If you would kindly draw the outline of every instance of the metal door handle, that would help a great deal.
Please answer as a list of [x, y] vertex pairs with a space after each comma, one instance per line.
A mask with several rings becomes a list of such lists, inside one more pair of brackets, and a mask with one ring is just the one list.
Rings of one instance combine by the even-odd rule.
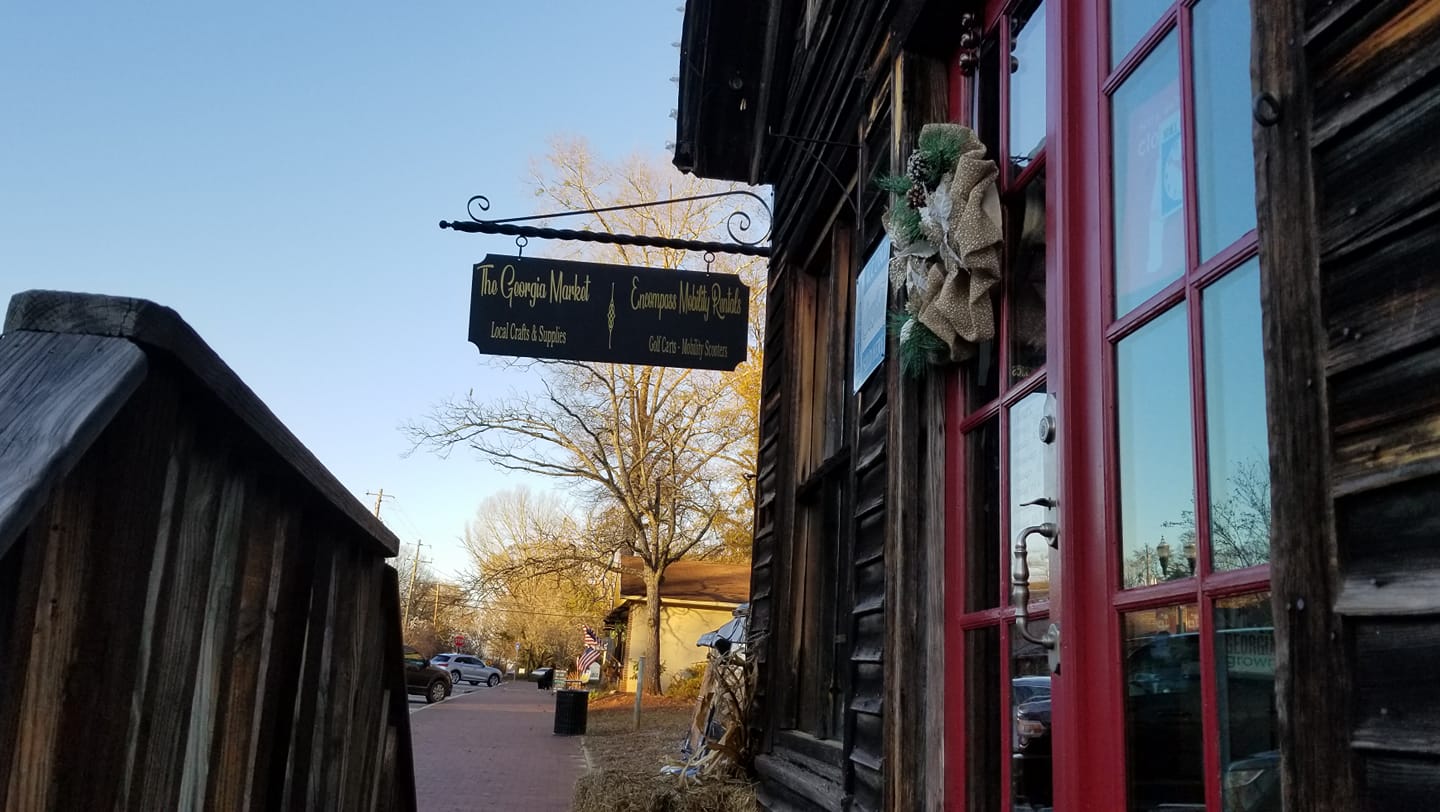
[[1043, 646], [1048, 649], [1054, 649], [1058, 641], [1058, 631], [1054, 625], [1042, 636], [1037, 636], [1028, 630], [1028, 605], [1030, 596], [1029, 583], [1029, 572], [1026, 541], [1030, 535], [1041, 535], [1049, 541], [1056, 539], [1059, 530], [1054, 522], [1045, 522], [1040, 524], [1027, 527], [1020, 532], [1013, 545], [1014, 563], [1012, 567], [1012, 590], [1011, 601], [1015, 608], [1016, 630], [1025, 640]]

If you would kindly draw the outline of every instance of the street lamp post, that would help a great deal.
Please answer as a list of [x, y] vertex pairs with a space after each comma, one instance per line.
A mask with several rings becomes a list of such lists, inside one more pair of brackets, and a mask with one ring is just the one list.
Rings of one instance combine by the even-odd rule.
[[1188, 565], [1188, 572], [1178, 572], [1172, 573], [1170, 569], [1171, 548], [1162, 535], [1160, 542], [1156, 547], [1156, 556], [1158, 560], [1160, 572], [1160, 580], [1164, 581], [1194, 575], [1197, 562], [1197, 547], [1193, 537], [1183, 533], [1181, 549]]

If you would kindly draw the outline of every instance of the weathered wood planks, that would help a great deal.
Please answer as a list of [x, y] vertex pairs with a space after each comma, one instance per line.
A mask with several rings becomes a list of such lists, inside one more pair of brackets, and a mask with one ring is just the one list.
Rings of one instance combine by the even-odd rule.
[[[6, 498], [0, 502], [0, 804], [7, 808], [414, 809], [414, 790], [394, 572], [382, 560], [390, 543], [345, 509], [292, 451], [275, 447], [276, 435], [256, 430], [259, 401], [236, 409], [237, 378], [223, 395], [189, 363], [209, 352], [178, 346], [194, 335], [173, 314], [145, 303], [117, 308], [115, 300], [47, 294], [43, 311], [11, 306], [11, 322], [45, 327], [0, 336], [0, 437]], [[66, 316], [94, 334], [67, 333]]]
[[1383, 0], [1373, 3], [1255, 3], [1254, 90], [1277, 98], [1281, 120], [1255, 130], [1274, 516], [1272, 546], [1283, 783], [1286, 808], [1324, 810], [1406, 808], [1434, 797], [1440, 721], [1434, 699], [1434, 669], [1440, 623], [1440, 557], [1433, 548], [1440, 492], [1440, 291], [1440, 174], [1440, 148], [1434, 134], [1440, 125], [1440, 5], [1422, 0]]
[[146, 368], [145, 354], [131, 344], [85, 336], [19, 333], [0, 336], [0, 557], [38, 509], [50, 488], [72, 467], [143, 379]]

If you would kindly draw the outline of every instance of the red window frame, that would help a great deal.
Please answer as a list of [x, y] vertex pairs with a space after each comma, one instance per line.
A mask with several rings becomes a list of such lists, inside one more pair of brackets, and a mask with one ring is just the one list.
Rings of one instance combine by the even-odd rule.
[[[952, 374], [947, 390], [947, 470], [946, 543], [946, 673], [952, 675], [949, 696], [965, 696], [965, 633], [985, 629], [997, 630], [999, 707], [983, 709], [1001, 715], [997, 740], [986, 743], [1008, 757], [1011, 745], [1011, 665], [1016, 611], [1009, 599], [1009, 560], [1007, 539], [1011, 536], [1009, 480], [1010, 436], [1009, 409], [1023, 399], [1049, 385], [1052, 358], [1048, 341], [1046, 363], [1019, 380], [1010, 380], [1012, 345], [1010, 325], [1009, 286], [1005, 284], [997, 308], [997, 395], [982, 404], [967, 404], [966, 388], [959, 374]], [[997, 606], [968, 611], [961, 596], [970, 576], [962, 544], [966, 519], [965, 500], [969, 493], [966, 436], [992, 420], [996, 428], [1001, 469], [998, 486], [1000, 537], [1006, 548], [1000, 557]], [[1054, 133], [1049, 131], [1043, 151], [1012, 178], [1007, 162], [1010, 140], [1010, 72], [1002, 69], [998, 81], [999, 186], [1007, 214], [1012, 204], [1042, 172], [1048, 172]], [[970, 746], [969, 721], [963, 702], [946, 700], [946, 808], [963, 809], [969, 792], [968, 759]], [[1010, 56], [1011, 16], [1033, 0], [988, 0], [983, 17], [984, 38], [997, 40], [1002, 63]], [[964, 123], [974, 103], [970, 80], [961, 73], [958, 60], [952, 60], [950, 75], [951, 119]], [[1011, 759], [998, 759], [1002, 806], [1009, 796], [1012, 779]], [[1051, 8], [1064, 0], [1047, 0], [1047, 82], [1053, 86], [1055, 68], [1049, 64], [1054, 38], [1050, 31]], [[1049, 601], [1031, 604], [1029, 620], [1033, 622], [1048, 617]], [[1053, 283], [1055, 263], [1047, 248], [1046, 271], [1047, 291]], [[1047, 215], [1045, 239], [1048, 247], [1054, 241], [1055, 220]], [[1047, 177], [1046, 212], [1053, 211], [1053, 182]]]
[[[1048, 121], [1066, 123], [1049, 129], [1044, 154], [1008, 185], [1020, 188], [1047, 165], [1046, 217], [1048, 334], [1046, 365], [1023, 381], [1008, 385], [1008, 307], [999, 307], [1000, 395], [970, 412], [958, 375], [947, 391], [947, 430], [946, 662], [951, 698], [965, 698], [965, 631], [990, 627], [1000, 628], [999, 704], [1008, 718], [1013, 609], [1003, 595], [996, 608], [967, 612], [966, 499], [969, 489], [965, 435], [1043, 385], [1060, 397], [1062, 504], [1101, 506], [1100, 510], [1073, 510], [1063, 520], [1059, 570], [1066, 584], [1091, 586], [1064, 590], [1058, 577], [1052, 587], [1053, 604], [1035, 604], [1030, 616], [1063, 615], [1065, 676], [1055, 682], [1053, 728], [1055, 800], [1084, 798], [1096, 808], [1123, 808], [1127, 792], [1121, 616], [1128, 612], [1193, 601], [1200, 611], [1204, 766], [1205, 800], [1210, 809], [1222, 808], [1213, 619], [1217, 600], [1268, 590], [1269, 565], [1216, 573], [1211, 562], [1208, 432], [1206, 408], [1203, 299], [1206, 287], [1257, 255], [1258, 239], [1253, 229], [1208, 260], [1200, 262], [1192, 17], [1197, 0], [1175, 1], [1126, 56], [1111, 70], [1108, 0], [1074, 3], [1052, 0], [1046, 3]], [[1115, 348], [1119, 342], [1180, 302], [1186, 301], [1198, 563], [1193, 578], [1122, 590]], [[1115, 317], [1111, 97], [1149, 54], [1173, 31], [1178, 39], [1184, 163], [1185, 265], [1181, 276], [1129, 312]], [[969, 740], [965, 702], [946, 702], [946, 808], [963, 809], [967, 800]], [[998, 419], [1000, 464], [1001, 542], [1009, 544], [1009, 426]], [[982, 30], [1009, 41], [1008, 16], [1023, 2], [988, 0]], [[953, 61], [951, 76], [952, 120], [971, 108], [970, 84]], [[1001, 78], [999, 91], [1001, 144], [1009, 144], [1009, 81]], [[1001, 726], [1002, 742], [989, 743], [1009, 754], [1009, 718]], [[1000, 759], [1003, 792], [1010, 792], [1009, 758]], [[1064, 471], [1092, 470], [1098, 465], [1103, 477], [1064, 476]], [[1007, 579], [1009, 555], [1002, 555], [1001, 580]]]

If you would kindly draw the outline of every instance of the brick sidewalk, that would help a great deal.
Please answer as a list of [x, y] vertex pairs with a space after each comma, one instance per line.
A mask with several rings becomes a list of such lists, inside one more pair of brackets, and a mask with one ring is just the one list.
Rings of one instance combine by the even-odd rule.
[[521, 810], [528, 812], [563, 812], [570, 809], [574, 784], [584, 769], [580, 737], [553, 735], [555, 694], [535, 689], [534, 683], [518, 682], [459, 696], [411, 714], [418, 808], [424, 812], [465, 812], [488, 809]]

